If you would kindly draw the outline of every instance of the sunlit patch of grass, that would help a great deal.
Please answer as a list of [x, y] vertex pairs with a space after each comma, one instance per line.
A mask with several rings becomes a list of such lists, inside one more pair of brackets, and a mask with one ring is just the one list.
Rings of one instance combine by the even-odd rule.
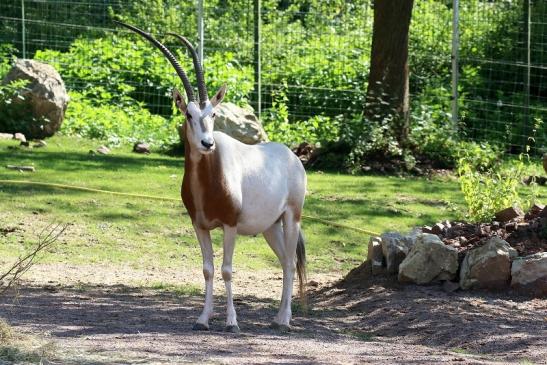
[[155, 290], [163, 291], [167, 292], [172, 293], [178, 296], [191, 296], [200, 295], [202, 292], [201, 288], [195, 285], [189, 284], [181, 284], [177, 285], [161, 282], [155, 282], [150, 285], [149, 288]]
[[[17, 179], [74, 185], [111, 191], [167, 197], [174, 201], [153, 200], [46, 187], [0, 183], [0, 257], [6, 261], [17, 256], [41, 228], [51, 222], [68, 222], [73, 223], [51, 251], [43, 256], [40, 262], [76, 265], [97, 264], [141, 269], [166, 268], [181, 270], [201, 267], [201, 252], [189, 218], [179, 198], [183, 169], [183, 158], [156, 154], [138, 155], [131, 152], [131, 145], [114, 148], [110, 155], [92, 155], [87, 152], [97, 147], [101, 142], [63, 137], [54, 137], [48, 140], [48, 146], [40, 149], [17, 148], [15, 141], [0, 141], [0, 179]], [[308, 172], [308, 192], [304, 214], [347, 225], [380, 233], [389, 230], [406, 231], [416, 226], [434, 223], [441, 220], [454, 219], [466, 211], [457, 181], [408, 177], [372, 176], [354, 176], [332, 173]], [[359, 264], [366, 256], [368, 235], [304, 219], [302, 225], [306, 239], [309, 272], [343, 272]], [[237, 270], [281, 270], [278, 260], [262, 236], [254, 237], [239, 236], [235, 247], [234, 266]], [[215, 266], [221, 266], [222, 232], [216, 229], [212, 235], [215, 253]], [[35, 165], [36, 173], [23, 173], [2, 168], [8, 164]], [[18, 227], [15, 231], [3, 233], [1, 228]]]

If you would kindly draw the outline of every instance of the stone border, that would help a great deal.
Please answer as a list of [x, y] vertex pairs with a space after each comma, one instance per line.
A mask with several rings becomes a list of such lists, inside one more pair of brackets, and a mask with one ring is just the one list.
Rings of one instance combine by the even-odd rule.
[[510, 246], [506, 241], [496, 236], [491, 237], [484, 245], [473, 248], [466, 252], [463, 261], [459, 263], [457, 249], [443, 243], [436, 234], [422, 233], [421, 229], [416, 229], [406, 236], [396, 232], [387, 232], [378, 237], [371, 237], [368, 246], [367, 261], [371, 269], [372, 275], [397, 274], [399, 281], [422, 285], [434, 283], [444, 282], [444, 288], [453, 291], [459, 289], [476, 289], [505, 290], [512, 288], [526, 294], [541, 297], [547, 297], [547, 252], [542, 252], [527, 256], [518, 256], [517, 251]]

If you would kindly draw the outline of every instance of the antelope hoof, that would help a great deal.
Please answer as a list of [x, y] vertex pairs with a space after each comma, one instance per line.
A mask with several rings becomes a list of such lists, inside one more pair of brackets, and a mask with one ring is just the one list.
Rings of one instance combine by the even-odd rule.
[[274, 321], [270, 324], [270, 328], [274, 330], [278, 331], [282, 333], [287, 333], [291, 331], [291, 327], [288, 325], [280, 324]]
[[238, 334], [240, 333], [240, 329], [238, 325], [237, 324], [235, 325], [227, 325], [225, 328], [225, 332], [231, 333]]
[[198, 322], [194, 324], [192, 328], [193, 331], [209, 331], [209, 327], [206, 325]]

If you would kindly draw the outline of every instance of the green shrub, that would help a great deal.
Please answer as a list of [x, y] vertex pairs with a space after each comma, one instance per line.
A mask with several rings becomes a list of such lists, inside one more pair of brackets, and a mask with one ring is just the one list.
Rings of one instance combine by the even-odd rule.
[[472, 164], [463, 159], [459, 163], [458, 171], [460, 187], [468, 207], [468, 215], [470, 220], [476, 222], [486, 222], [492, 220], [496, 212], [511, 206], [522, 206], [523, 200], [519, 193], [518, 189], [521, 183], [523, 168], [523, 164], [517, 164], [508, 169], [501, 169], [499, 166], [482, 173], [475, 170]]
[[279, 92], [276, 97], [271, 108], [265, 111], [263, 116], [264, 126], [270, 140], [283, 143], [289, 146], [294, 146], [303, 142], [307, 142], [313, 144], [336, 141], [339, 137], [340, 123], [340, 118], [334, 118], [318, 115], [302, 121], [298, 121], [290, 122], [288, 108], [286, 104], [288, 98], [283, 92]]
[[463, 141], [456, 144], [456, 147], [454, 151], [458, 162], [458, 169], [463, 168], [468, 168], [479, 173], [486, 172], [490, 170], [495, 170], [501, 162], [503, 157], [503, 153], [499, 147], [485, 142], [480, 143]]
[[13, 61], [14, 56], [16, 52], [16, 48], [12, 45], [7, 43], [0, 43], [0, 81], [6, 75], [10, 68]]
[[[68, 52], [61, 52], [50, 50], [37, 51], [35, 58], [52, 64], [60, 73], [68, 89], [79, 91], [91, 97], [104, 97], [95, 93], [104, 94], [112, 102], [123, 106], [129, 97], [144, 103], [151, 112], [165, 116], [172, 115], [170, 90], [174, 87], [182, 89], [180, 81], [164, 56], [147, 42], [141, 40], [135, 35], [124, 37], [109, 35], [99, 39], [91, 40], [83, 38], [78, 39], [73, 43]], [[235, 59], [232, 52], [210, 54], [204, 66], [207, 70], [206, 79], [208, 89], [213, 92], [223, 84], [227, 83], [229, 91], [225, 99], [241, 105], [246, 104], [250, 92], [253, 88], [252, 68], [241, 66]], [[195, 76], [190, 58], [182, 53], [177, 53], [180, 62], [195, 86]]]
[[351, 148], [347, 156], [345, 164], [349, 171], [355, 173], [360, 172], [363, 165], [370, 161], [386, 162], [395, 159], [400, 160], [404, 158], [405, 152], [393, 134], [390, 123], [392, 120], [386, 119], [380, 122], [366, 120], [362, 115], [354, 115], [352, 119], [345, 122], [341, 134], [341, 141]]
[[176, 121], [152, 114], [140, 104], [136, 102], [124, 106], [112, 105], [106, 102], [98, 104], [90, 102], [85, 95], [77, 92], [70, 92], [71, 101], [66, 113], [65, 120], [62, 126], [62, 132], [68, 135], [77, 135], [87, 138], [104, 140], [111, 145], [116, 145], [123, 141], [128, 142], [143, 141], [153, 143], [155, 147], [164, 148], [178, 142], [178, 135], [176, 129]]

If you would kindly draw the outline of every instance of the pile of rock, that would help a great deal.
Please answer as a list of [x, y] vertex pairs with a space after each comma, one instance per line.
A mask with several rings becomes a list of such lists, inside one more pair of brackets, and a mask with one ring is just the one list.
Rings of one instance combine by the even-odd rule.
[[[537, 296], [547, 296], [547, 251], [537, 251], [537, 247], [533, 245], [532, 250], [523, 250], [518, 243], [511, 244], [496, 234], [501, 232], [490, 230], [490, 236], [480, 237], [480, 225], [459, 226], [445, 221], [432, 227], [425, 227], [426, 233], [420, 228], [406, 235], [394, 232], [384, 233], [379, 237], [371, 237], [368, 247], [367, 266], [373, 275], [396, 274], [399, 281], [414, 283], [421, 285], [438, 282], [445, 282], [444, 287], [450, 290], [479, 288], [500, 290], [511, 287], [520, 291]], [[531, 210], [530, 216], [547, 220], [547, 209], [537, 206]], [[457, 226], [462, 234], [456, 238], [446, 238], [451, 229], [456, 230]], [[475, 240], [467, 238], [468, 231], [480, 238]], [[518, 219], [519, 215], [509, 218], [509, 222]]]

